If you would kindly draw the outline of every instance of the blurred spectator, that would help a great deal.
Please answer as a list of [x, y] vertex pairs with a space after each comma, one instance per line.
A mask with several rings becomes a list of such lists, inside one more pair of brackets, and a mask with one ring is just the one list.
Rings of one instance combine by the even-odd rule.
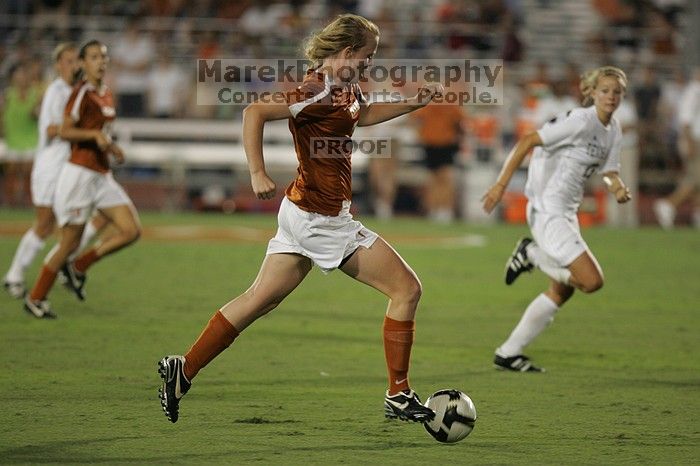
[[669, 20], [660, 12], [651, 12], [649, 16], [649, 22], [651, 46], [652, 51], [657, 55], [664, 55], [662, 56], [675, 55], [677, 52], [677, 41], [675, 28]]
[[543, 98], [550, 96], [552, 93], [552, 84], [553, 82], [549, 75], [549, 67], [547, 63], [541, 61], [536, 63], [534, 71], [534, 74], [523, 83], [524, 93], [523, 107], [526, 109], [532, 110], [536, 109], [538, 102]]
[[117, 113], [126, 118], [144, 116], [148, 77], [148, 71], [155, 57], [154, 45], [148, 34], [140, 31], [138, 18], [130, 18], [127, 23], [125, 32], [115, 43], [111, 52], [115, 76], [114, 84], [117, 95]]
[[462, 125], [465, 115], [461, 106], [453, 105], [437, 105], [433, 104], [425, 107], [411, 114], [412, 120], [416, 123], [418, 130], [418, 137], [424, 151], [424, 163], [430, 172], [424, 194], [424, 206], [430, 219], [440, 223], [447, 223], [453, 221], [455, 210], [455, 179], [454, 168], [456, 156], [459, 152], [463, 132]]
[[159, 56], [153, 68], [149, 73], [148, 78], [148, 103], [149, 115], [158, 118], [169, 118], [178, 116], [182, 116], [184, 103], [187, 97], [187, 83], [182, 69], [172, 63], [167, 51], [162, 51]]
[[29, 198], [29, 177], [34, 151], [38, 143], [38, 107], [40, 103], [41, 95], [39, 88], [32, 83], [27, 63], [19, 63], [10, 70], [10, 86], [5, 89], [2, 105], [2, 118], [4, 139], [7, 147], [5, 159], [3, 192], [5, 205], [13, 207], [26, 205]]
[[567, 62], [565, 65], [564, 76], [564, 81], [566, 82], [568, 93], [579, 105], [582, 101], [582, 97], [580, 89], [580, 82], [581, 72], [579, 68], [575, 63], [571, 62]]
[[693, 222], [696, 228], [700, 228], [700, 80], [700, 66], [695, 66], [693, 78], [686, 87], [681, 97], [679, 109], [680, 136], [681, 152], [685, 157], [684, 174], [677, 187], [668, 197], [657, 201], [654, 205], [654, 211], [660, 225], [667, 230], [673, 228], [677, 211], [681, 204], [689, 199], [693, 204]]
[[642, 71], [642, 75], [640, 80], [634, 91], [634, 97], [639, 123], [640, 136], [639, 141], [641, 154], [645, 151], [655, 151], [658, 144], [658, 112], [660, 96], [661, 92], [654, 68], [650, 66], [646, 66]]
[[197, 59], [211, 59], [220, 57], [220, 41], [217, 33], [213, 31], [203, 31], [198, 39], [194, 41], [200, 43], [197, 52]]
[[504, 17], [504, 29], [503, 34], [502, 57], [505, 62], [518, 62], [522, 61], [524, 54], [524, 46], [519, 35], [519, 27], [514, 14], [510, 13]]
[[552, 86], [552, 92], [539, 99], [535, 111], [535, 126], [539, 127], [554, 117], [564, 112], [571, 110], [580, 104], [570, 95], [568, 82], [561, 80], [556, 82]]
[[366, 127], [365, 132], [370, 136], [385, 138], [389, 137], [391, 141], [390, 157], [373, 157], [369, 158], [368, 173], [372, 199], [372, 206], [374, 214], [379, 220], [387, 220], [392, 218], [394, 213], [394, 207], [397, 191], [397, 173], [402, 154], [402, 148], [401, 138], [391, 136], [396, 135], [400, 128], [406, 125], [410, 117], [407, 114], [375, 126]]
[[678, 166], [680, 161], [680, 153], [678, 149], [679, 137], [681, 131], [679, 119], [679, 108], [682, 96], [687, 83], [686, 77], [682, 70], [679, 69], [674, 71], [670, 79], [665, 79], [661, 84], [661, 93], [659, 105], [659, 118], [664, 144], [670, 153], [670, 157], [673, 161], [673, 166]]

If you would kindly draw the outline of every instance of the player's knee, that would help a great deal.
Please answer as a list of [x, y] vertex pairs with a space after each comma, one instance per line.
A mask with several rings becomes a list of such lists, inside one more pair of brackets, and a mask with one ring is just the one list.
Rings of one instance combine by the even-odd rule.
[[407, 280], [402, 290], [403, 299], [408, 302], [416, 303], [420, 300], [423, 291], [421, 281], [416, 277], [412, 275], [411, 279]]
[[576, 289], [570, 286], [556, 285], [552, 285], [546, 294], [549, 298], [559, 306], [563, 305], [563, 304], [569, 300], [574, 293], [575, 290]]
[[41, 240], [45, 240], [50, 236], [53, 231], [53, 223], [38, 223], [34, 228], [34, 232]]
[[131, 244], [139, 239], [141, 234], [141, 229], [137, 225], [133, 225], [126, 229], [122, 232], [124, 239], [127, 244]]
[[604, 281], [600, 275], [596, 277], [588, 280], [582, 283], [580, 288], [582, 292], [587, 293], [591, 293], [595, 292], [599, 290], [603, 287]]

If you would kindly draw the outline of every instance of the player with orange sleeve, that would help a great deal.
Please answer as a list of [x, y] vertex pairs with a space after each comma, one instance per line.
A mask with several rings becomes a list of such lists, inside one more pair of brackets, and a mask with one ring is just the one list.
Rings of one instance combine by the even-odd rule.
[[353, 278], [382, 292], [390, 299], [383, 326], [384, 347], [390, 385], [384, 399], [385, 417], [421, 422], [432, 419], [435, 413], [423, 405], [410, 386], [408, 376], [410, 354], [414, 336], [416, 310], [421, 294], [421, 284], [414, 272], [392, 247], [375, 233], [366, 228], [350, 215], [351, 189], [350, 145], [342, 145], [342, 154], [331, 153], [330, 147], [318, 149], [312, 141], [331, 139], [350, 140], [356, 125], [365, 126], [381, 123], [424, 106], [443, 91], [440, 84], [425, 85], [417, 96], [402, 102], [368, 104], [359, 89], [357, 78], [375, 55], [379, 39], [379, 30], [375, 24], [360, 16], [347, 14], [339, 16], [322, 30], [311, 37], [306, 47], [306, 55], [314, 64], [299, 88], [283, 95], [286, 103], [253, 103], [245, 109], [243, 120], [243, 142], [248, 162], [253, 191], [259, 199], [272, 199], [278, 187], [266, 172], [262, 149], [262, 137], [265, 121], [288, 119], [299, 164], [296, 177], [287, 189], [278, 214], [279, 229], [268, 245], [267, 252], [256, 279], [245, 292], [220, 308], [213, 316], [186, 355], [165, 356], [158, 364], [162, 381], [161, 404], [170, 422], [176, 422], [179, 415], [179, 403], [199, 371], [224, 350], [254, 321], [277, 307], [304, 279], [315, 263], [325, 273], [337, 268]]
[[[79, 58], [84, 79], [75, 86], [66, 106], [59, 136], [71, 143], [71, 153], [68, 162], [64, 164], [55, 190], [54, 211], [61, 234], [59, 245], [51, 251], [45, 260], [36, 283], [24, 301], [25, 310], [37, 317], [52, 318], [56, 316], [46, 298], [55, 281], [58, 272], [62, 271], [67, 279], [67, 284], [82, 301], [84, 296], [85, 273], [90, 266], [102, 258], [136, 241], [140, 234], [140, 224], [133, 204], [124, 190], [113, 178], [110, 168], [110, 154], [120, 163], [124, 160], [123, 150], [111, 140], [110, 129], [115, 116], [112, 93], [102, 82], [108, 61], [106, 45], [94, 40], [87, 43], [80, 49]], [[96, 208], [105, 217], [114, 233], [81, 255], [72, 262], [68, 259], [77, 249], [87, 222]]]

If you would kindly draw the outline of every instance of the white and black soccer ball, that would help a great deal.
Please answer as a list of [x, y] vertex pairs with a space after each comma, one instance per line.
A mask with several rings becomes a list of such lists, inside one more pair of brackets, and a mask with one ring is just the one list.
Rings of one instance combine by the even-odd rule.
[[440, 442], [447, 443], [454, 443], [463, 439], [469, 435], [473, 429], [477, 416], [476, 410], [473, 402], [466, 394], [458, 390], [452, 389], [444, 389], [436, 392], [426, 400], [425, 405], [434, 411], [436, 415], [433, 421], [425, 422], [424, 426], [427, 432], [433, 437]]

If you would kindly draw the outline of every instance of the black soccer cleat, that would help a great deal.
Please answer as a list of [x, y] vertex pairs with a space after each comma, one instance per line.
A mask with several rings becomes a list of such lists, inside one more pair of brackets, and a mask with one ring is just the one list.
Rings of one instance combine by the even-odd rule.
[[37, 318], [54, 319], [58, 317], [51, 308], [50, 304], [47, 300], [43, 300], [37, 301], [33, 300], [27, 295], [24, 299], [24, 310], [31, 315]]
[[85, 295], [84, 288], [86, 280], [86, 275], [80, 273], [76, 270], [71, 262], [66, 262], [60, 270], [60, 273], [64, 275], [66, 279], [64, 285], [76, 295], [79, 300], [84, 301], [85, 299]]
[[532, 239], [526, 238], [520, 239], [506, 265], [505, 270], [505, 283], [510, 286], [517, 278], [520, 274], [526, 271], [529, 272], [533, 269], [533, 265], [528, 258], [526, 249], [529, 244], [532, 243]]
[[25, 286], [23, 282], [12, 282], [5, 280], [3, 283], [3, 287], [10, 296], [15, 299], [20, 299], [24, 297], [27, 291]]
[[191, 386], [191, 382], [187, 378], [184, 373], [184, 369], [185, 357], [174, 355], [162, 358], [158, 363], [159, 368], [158, 372], [163, 382], [162, 386], [159, 390], [159, 396], [162, 408], [167, 418], [173, 423], [177, 422], [179, 415], [179, 403], [181, 398], [187, 393]]
[[435, 417], [435, 412], [422, 404], [418, 396], [414, 391], [409, 389], [390, 396], [387, 390], [384, 402], [385, 417], [389, 419], [399, 419], [404, 421], [421, 422], [425, 422], [432, 421]]
[[545, 372], [545, 369], [533, 365], [528, 357], [522, 354], [510, 357], [502, 357], [496, 354], [494, 357], [494, 365], [497, 369], [518, 372]]

